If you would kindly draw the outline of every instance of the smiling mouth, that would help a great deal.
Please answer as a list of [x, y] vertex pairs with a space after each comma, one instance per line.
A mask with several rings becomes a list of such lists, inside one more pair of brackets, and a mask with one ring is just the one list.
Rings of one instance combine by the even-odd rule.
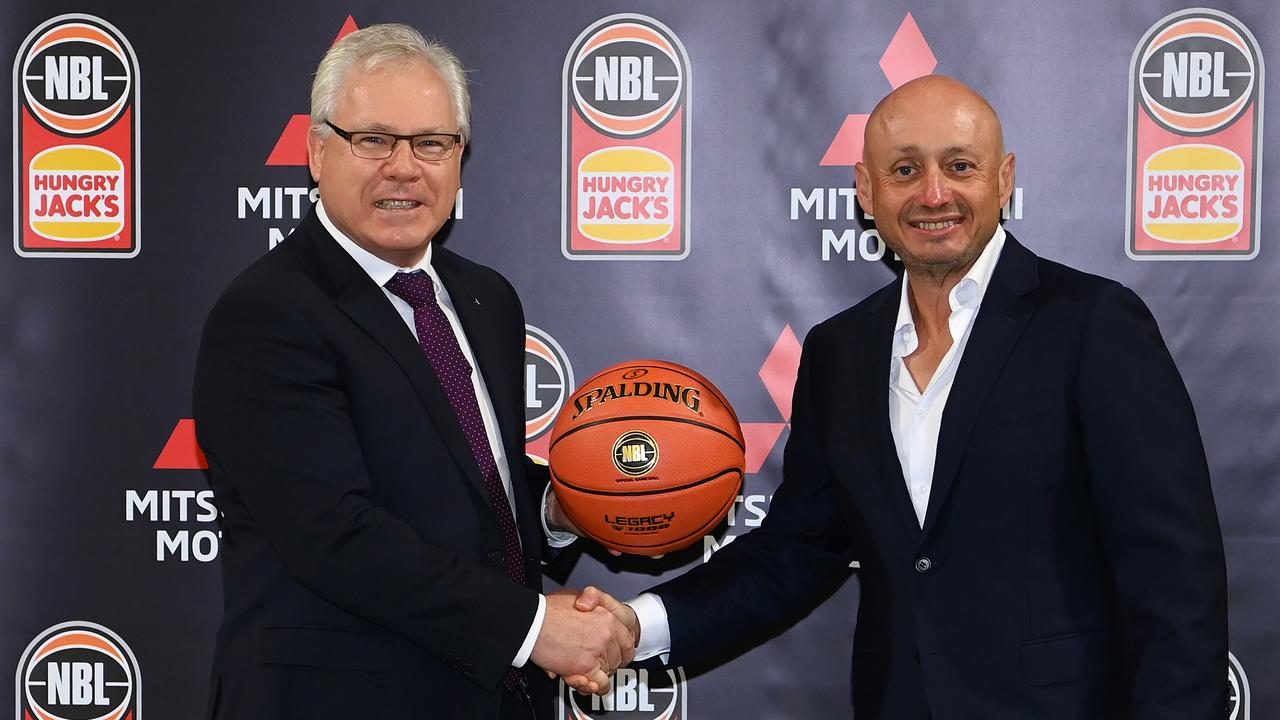
[[404, 210], [413, 209], [421, 205], [420, 202], [412, 200], [387, 199], [376, 201], [373, 203], [376, 208], [387, 210]]
[[947, 221], [933, 222], [914, 222], [910, 224], [916, 228], [926, 230], [940, 230], [948, 228], [958, 224], [958, 221], [954, 220], [945, 220]]

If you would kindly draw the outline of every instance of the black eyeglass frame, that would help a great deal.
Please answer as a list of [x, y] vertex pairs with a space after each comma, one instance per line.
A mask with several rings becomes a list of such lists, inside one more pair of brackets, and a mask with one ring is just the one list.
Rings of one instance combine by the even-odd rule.
[[[405, 135], [379, 131], [347, 131], [326, 120], [325, 124], [340, 137], [347, 141], [353, 155], [361, 159], [374, 159], [381, 160], [389, 158], [394, 155], [396, 144], [402, 140], [407, 142], [414, 157], [420, 160], [428, 162], [436, 162], [450, 159], [457, 150], [458, 145], [462, 143], [462, 135], [458, 133], [425, 133], [409, 135]], [[389, 145], [387, 155], [380, 157], [367, 157], [359, 155], [356, 151], [353, 137], [358, 134], [363, 135], [375, 135], [393, 138], [393, 142]], [[444, 156], [436, 158], [425, 158], [418, 154], [414, 141], [419, 138], [441, 138], [444, 137], [452, 138], [453, 142], [448, 151]]]

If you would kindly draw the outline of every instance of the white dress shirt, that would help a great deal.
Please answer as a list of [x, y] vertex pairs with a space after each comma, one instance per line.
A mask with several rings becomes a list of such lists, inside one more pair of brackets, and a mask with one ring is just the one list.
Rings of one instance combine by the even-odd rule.
[[[335, 226], [327, 215], [322, 202], [317, 201], [316, 209], [319, 220], [340, 245], [380, 288], [417, 340], [417, 331], [412, 307], [404, 300], [389, 291], [385, 286], [397, 272], [426, 271], [434, 284], [437, 303], [447, 319], [465, 358], [473, 369], [471, 376], [476, 397], [488, 441], [508, 501], [511, 505], [514, 518], [515, 512], [509, 465], [500, 438], [495, 413], [484, 379], [447, 290], [431, 264], [433, 246], [428, 244], [425, 254], [415, 266], [401, 268], [374, 255], [354, 242]], [[538, 609], [531, 628], [512, 663], [516, 667], [521, 667], [527, 662], [545, 617], [546, 601], [540, 594]]]
[[[949, 294], [950, 311], [949, 328], [954, 341], [923, 391], [917, 388], [903, 360], [919, 347], [908, 297], [910, 276], [904, 275], [890, 361], [889, 386], [889, 418], [897, 452], [918, 521], [923, 525], [931, 489], [941, 417], [972, 327], [1006, 238], [1002, 225], [997, 230], [972, 267]], [[634, 656], [638, 661], [662, 654], [664, 663], [671, 648], [670, 628], [666, 611], [660, 597], [651, 593], [645, 593], [628, 602], [635, 611], [641, 627], [641, 640]]]
[[974, 321], [1005, 240], [1003, 228], [998, 225], [995, 234], [966, 274], [949, 293], [950, 315], [948, 321], [952, 344], [924, 388], [918, 388], [904, 360], [918, 349], [919, 343], [909, 301], [910, 275], [904, 273], [898, 313], [892, 345], [889, 375], [889, 419], [897, 453], [907, 487], [919, 524], [923, 527], [931, 491], [938, 439], [943, 412]]

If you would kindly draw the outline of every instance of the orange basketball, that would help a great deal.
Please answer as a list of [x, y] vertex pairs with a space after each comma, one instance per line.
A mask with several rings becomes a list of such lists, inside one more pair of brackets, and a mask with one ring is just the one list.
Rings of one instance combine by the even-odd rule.
[[553, 489], [564, 512], [583, 533], [607, 547], [629, 554], [654, 555], [681, 549], [703, 537], [724, 518], [741, 489], [745, 463], [743, 435], [735, 413], [721, 392], [701, 375], [681, 365], [658, 360], [639, 360], [611, 366], [583, 383], [560, 412], [553, 427], [549, 452]]

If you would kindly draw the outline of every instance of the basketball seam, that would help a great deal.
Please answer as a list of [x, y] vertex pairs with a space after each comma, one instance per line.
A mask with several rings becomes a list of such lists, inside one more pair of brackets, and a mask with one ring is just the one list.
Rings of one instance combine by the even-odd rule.
[[722, 477], [727, 474], [735, 472], [741, 477], [743, 473], [741, 468], [731, 467], [723, 470], [714, 475], [679, 486], [644, 491], [624, 492], [613, 492], [589, 489], [571, 484], [553, 473], [554, 480], [567, 489], [584, 494], [617, 497], [634, 497], [664, 494], [690, 489]]
[[689, 424], [716, 432], [723, 435], [745, 452], [745, 444], [722, 429], [708, 423], [686, 419], [661, 416], [633, 415], [614, 418], [608, 418], [587, 423], [567, 431], [558, 437], [548, 448], [548, 452], [568, 436], [585, 429], [604, 424], [623, 421], [644, 420], [674, 422]]

